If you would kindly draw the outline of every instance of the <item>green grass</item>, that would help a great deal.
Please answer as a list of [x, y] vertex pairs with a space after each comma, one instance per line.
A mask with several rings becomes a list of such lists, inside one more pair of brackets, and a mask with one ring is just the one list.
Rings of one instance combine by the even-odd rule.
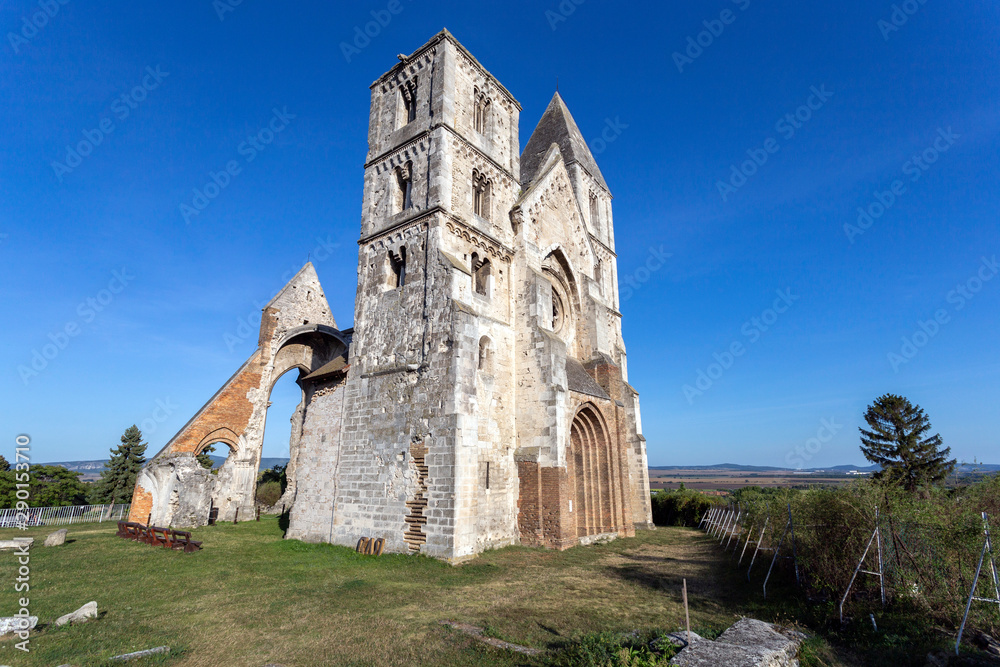
[[[25, 535], [37, 538], [31, 553], [31, 614], [39, 616], [40, 631], [32, 637], [30, 655], [15, 650], [13, 640], [0, 642], [0, 665], [101, 665], [115, 655], [169, 644], [171, 655], [139, 664], [209, 666], [282, 664], [288, 667], [312, 665], [542, 665], [545, 661], [493, 649], [439, 623], [449, 619], [488, 628], [487, 635], [532, 647], [563, 650], [595, 632], [671, 632], [684, 626], [680, 580], [688, 579], [692, 628], [704, 635], [718, 634], [745, 613], [764, 620], [791, 622], [781, 602], [759, 605], [759, 582], [750, 587], [712, 540], [689, 528], [662, 528], [605, 544], [558, 551], [512, 547], [490, 552], [458, 568], [426, 557], [397, 555], [362, 556], [347, 548], [283, 540], [276, 518], [195, 530], [205, 549], [190, 555], [115, 538], [114, 523], [71, 526], [66, 546], [45, 549], [40, 544], [51, 528], [0, 531], [0, 540]], [[18, 594], [12, 590], [17, 566], [11, 552], [0, 552], [0, 616], [15, 612]], [[97, 601], [100, 619], [64, 628], [42, 627], [91, 600]], [[810, 648], [822, 665], [859, 664], [839, 657], [819, 639]]]

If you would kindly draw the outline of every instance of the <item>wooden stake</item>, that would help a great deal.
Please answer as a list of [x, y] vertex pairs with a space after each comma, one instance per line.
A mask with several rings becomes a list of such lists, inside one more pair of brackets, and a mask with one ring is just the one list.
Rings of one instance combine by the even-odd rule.
[[237, 524], [238, 520], [238, 517], [239, 509], [237, 506], [236, 511], [234, 517], [233, 523], [234, 525]]
[[692, 645], [691, 644], [690, 618], [689, 614], [688, 599], [686, 583], [686, 577], [683, 581], [683, 601], [685, 612], [686, 621], [687, 639], [688, 646]]

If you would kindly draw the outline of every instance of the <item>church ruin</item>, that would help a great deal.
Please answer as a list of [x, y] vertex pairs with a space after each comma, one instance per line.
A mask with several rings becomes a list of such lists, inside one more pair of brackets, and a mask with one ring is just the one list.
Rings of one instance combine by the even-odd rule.
[[[353, 546], [362, 537], [384, 538], [386, 552], [418, 552], [455, 562], [489, 549], [514, 544], [565, 548], [652, 527], [645, 441], [641, 429], [638, 394], [627, 382], [626, 354], [621, 331], [611, 193], [583, 137], [557, 92], [519, 156], [519, 103], [451, 34], [444, 30], [373, 82], [358, 261], [358, 282], [353, 329], [339, 330], [312, 264], [307, 264], [263, 309], [258, 349], [141, 471], [133, 497], [131, 520], [173, 526], [205, 525], [211, 505], [223, 520], [252, 516], [270, 390], [284, 373], [296, 371], [303, 399], [294, 417], [285, 501], [290, 507], [288, 538]], [[216, 476], [200, 466], [195, 456], [212, 444], [228, 446], [230, 455]]]

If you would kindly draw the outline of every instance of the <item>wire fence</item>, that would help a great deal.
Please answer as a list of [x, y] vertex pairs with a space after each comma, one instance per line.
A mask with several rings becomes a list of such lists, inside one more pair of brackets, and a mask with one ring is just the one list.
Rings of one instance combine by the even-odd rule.
[[130, 504], [104, 504], [100, 505], [66, 506], [59, 507], [29, 508], [25, 510], [19, 510], [12, 508], [0, 509], [0, 528], [43, 526], [61, 525], [124, 520], [129, 514]]
[[[957, 512], [936, 521], [914, 519], [910, 512], [836, 503], [837, 496], [832, 493], [805, 495], [773, 502], [760, 501], [716, 506], [703, 515], [700, 526], [730, 554], [734, 566], [744, 570], [749, 581], [763, 582], [762, 593], [765, 598], [777, 575], [787, 582], [794, 582], [804, 596], [815, 602], [833, 604], [838, 608], [842, 623], [846, 618], [867, 618], [890, 604], [903, 605], [933, 620], [957, 628], [964, 623], [963, 610], [974, 624], [995, 634], [1000, 625], [1000, 587], [990, 575], [997, 570], [991, 559], [999, 554], [983, 550], [987, 513]], [[968, 609], [967, 602], [976, 582], [976, 600], [987, 603]], [[978, 574], [986, 556], [986, 567], [987, 574]]]

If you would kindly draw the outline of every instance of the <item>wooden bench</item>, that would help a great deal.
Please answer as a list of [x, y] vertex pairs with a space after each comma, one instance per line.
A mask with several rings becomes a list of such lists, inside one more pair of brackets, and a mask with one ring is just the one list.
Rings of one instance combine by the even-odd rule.
[[125, 532], [124, 538], [136, 541], [140, 541], [140, 532], [141, 524], [130, 522], [126, 522], [124, 526]]
[[164, 546], [171, 549], [172, 541], [172, 531], [170, 529], [153, 526], [150, 526], [148, 530], [150, 540], [148, 543], [154, 546]]
[[186, 531], [171, 530], [171, 537], [170, 548], [176, 550], [182, 550], [186, 553], [190, 553], [201, 549], [201, 541], [192, 541], [190, 532]]
[[174, 550], [181, 550], [190, 553], [201, 549], [201, 542], [193, 540], [190, 531], [181, 531], [155, 526], [146, 526], [137, 522], [119, 521], [116, 535], [122, 538], [140, 542], [154, 546], [161, 546]]

